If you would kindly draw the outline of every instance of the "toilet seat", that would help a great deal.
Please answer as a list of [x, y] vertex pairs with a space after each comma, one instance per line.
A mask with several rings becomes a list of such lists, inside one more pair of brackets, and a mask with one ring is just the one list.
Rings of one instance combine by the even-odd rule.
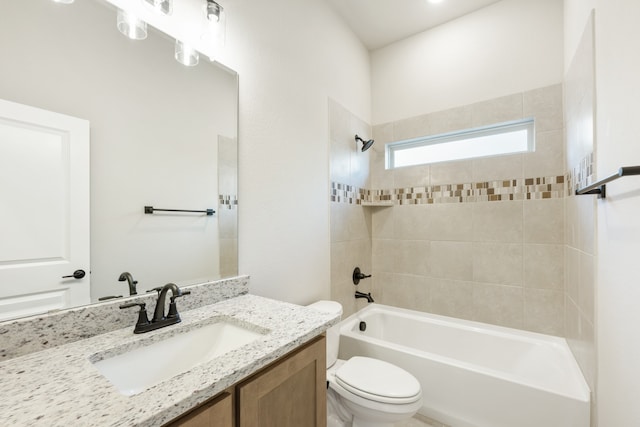
[[[340, 338], [340, 325], [334, 325], [327, 332], [326, 364], [327, 388], [327, 421], [330, 426], [377, 427], [392, 427], [398, 422], [409, 419], [423, 406], [422, 390], [419, 382], [412, 375], [400, 368], [380, 360], [356, 356], [347, 361], [338, 359]], [[341, 304], [334, 302], [320, 301], [308, 306], [312, 309], [337, 316], [342, 314]]]
[[408, 372], [396, 366], [381, 360], [365, 357], [357, 356], [348, 360], [335, 371], [335, 382], [349, 392], [362, 398], [376, 402], [399, 405], [413, 403], [421, 399], [421, 387], [419, 382]]

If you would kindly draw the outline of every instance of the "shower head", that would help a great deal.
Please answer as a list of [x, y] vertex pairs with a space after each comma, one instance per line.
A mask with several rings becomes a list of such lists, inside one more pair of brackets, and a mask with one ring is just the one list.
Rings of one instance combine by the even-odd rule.
[[359, 141], [363, 143], [363, 146], [361, 150], [363, 152], [367, 150], [374, 144], [374, 140], [372, 139], [371, 139], [367, 141], [364, 140], [356, 134], [355, 137], [356, 143]]

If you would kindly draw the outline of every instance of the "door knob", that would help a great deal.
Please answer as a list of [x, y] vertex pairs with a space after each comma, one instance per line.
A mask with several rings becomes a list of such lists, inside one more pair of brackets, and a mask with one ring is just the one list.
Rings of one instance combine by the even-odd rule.
[[62, 278], [67, 278], [82, 279], [86, 274], [84, 270], [80, 269], [75, 271], [74, 272], [72, 275], [62, 276]]

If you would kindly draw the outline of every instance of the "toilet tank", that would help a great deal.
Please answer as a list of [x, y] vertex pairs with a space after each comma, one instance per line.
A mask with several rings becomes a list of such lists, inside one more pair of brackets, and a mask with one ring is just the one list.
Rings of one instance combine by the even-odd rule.
[[[327, 342], [326, 347], [326, 355], [327, 369], [337, 361], [339, 348], [339, 326], [335, 325], [328, 329], [326, 333]], [[341, 316], [343, 311], [341, 304], [335, 301], [330, 301], [322, 300], [311, 304], [308, 307], [316, 310], [322, 312]]]

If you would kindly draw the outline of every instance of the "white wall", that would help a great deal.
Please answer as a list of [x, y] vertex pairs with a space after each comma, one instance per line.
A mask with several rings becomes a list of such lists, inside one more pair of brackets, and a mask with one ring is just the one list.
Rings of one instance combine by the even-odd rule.
[[239, 214], [240, 272], [252, 275], [250, 292], [297, 303], [306, 303], [318, 298], [328, 298], [330, 282], [329, 175], [328, 96], [367, 121], [370, 117], [369, 55], [367, 51], [324, 2], [311, 0], [237, 1], [227, 1], [227, 37], [225, 62], [240, 74], [240, 121], [239, 137], [240, 153]]
[[[640, 252], [640, 223], [637, 218], [640, 207], [640, 185], [637, 178], [629, 177], [608, 185], [606, 200], [598, 200], [596, 312], [597, 376], [597, 426], [640, 426], [640, 383], [636, 380], [640, 375], [640, 342], [637, 337], [640, 323], [640, 287], [638, 281], [640, 266], [637, 259]], [[597, 150], [596, 155], [597, 175], [601, 178], [611, 174], [621, 166], [640, 164], [640, 145], [637, 140], [640, 133], [640, 107], [637, 101], [640, 96], [640, 29], [637, 24], [637, 18], [640, 14], [640, 3], [634, 0], [622, 0], [614, 2], [603, 0], [565, 0], [567, 55], [572, 55], [580, 30], [584, 25], [591, 6], [595, 6], [597, 116], [596, 121]]]
[[373, 125], [384, 123], [551, 85], [562, 81], [563, 45], [557, 41], [563, 38], [563, 0], [504, 0], [488, 7], [412, 37], [372, 52], [372, 73]]
[[564, 0], [564, 64], [565, 74], [568, 70], [579, 43], [590, 13], [595, 7], [596, 0]]
[[[640, 224], [638, 213], [640, 209], [640, 182], [635, 176], [607, 186], [607, 200], [599, 203], [597, 241], [599, 254], [597, 296], [598, 396], [598, 425], [602, 427], [640, 425], [640, 381], [640, 341], [637, 336], [640, 323], [640, 265], [637, 260], [640, 253]], [[640, 14], [640, 4], [637, 0], [601, 1], [596, 1], [596, 74], [597, 96], [597, 164], [598, 178], [614, 173], [620, 166], [640, 164], [640, 120], [640, 107], [638, 103], [640, 96], [640, 30], [637, 19]]]

